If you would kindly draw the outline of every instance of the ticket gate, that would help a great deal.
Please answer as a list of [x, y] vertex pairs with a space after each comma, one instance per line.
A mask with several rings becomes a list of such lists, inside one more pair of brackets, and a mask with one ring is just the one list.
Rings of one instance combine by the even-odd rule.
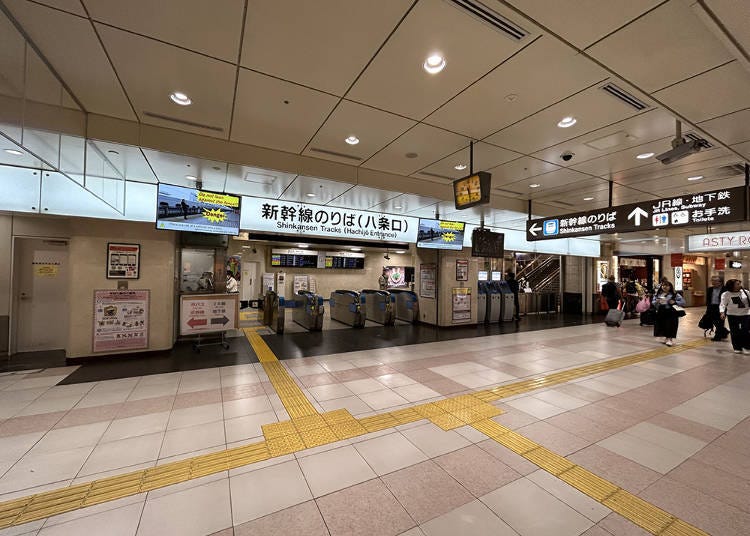
[[477, 322], [481, 324], [487, 322], [488, 294], [489, 291], [488, 288], [489, 285], [487, 281], [478, 281], [477, 308]]
[[366, 320], [370, 320], [374, 322], [388, 326], [394, 325], [395, 321], [394, 309], [395, 301], [395, 296], [388, 292], [380, 290], [367, 289], [360, 292], [360, 299], [361, 303], [364, 307]]
[[417, 295], [414, 291], [399, 289], [394, 289], [390, 291], [393, 296], [395, 296], [395, 318], [404, 321], [411, 323], [415, 323], [419, 321], [419, 304]]
[[285, 301], [283, 297], [277, 295], [277, 293], [269, 290], [266, 293], [264, 297], [263, 308], [263, 324], [268, 326], [278, 334], [282, 334], [284, 331], [285, 315], [285, 309], [284, 305]]
[[295, 300], [293, 312], [293, 318], [294, 322], [311, 331], [322, 331], [324, 312], [323, 297], [304, 289], [296, 292], [294, 296]]
[[500, 292], [501, 308], [499, 321], [504, 322], [510, 322], [514, 320], [515, 311], [514, 296], [507, 281], [496, 282]]
[[331, 319], [338, 321], [356, 328], [364, 327], [365, 323], [365, 316], [360, 299], [360, 295], [358, 292], [349, 290], [337, 290], [331, 293], [329, 304]]

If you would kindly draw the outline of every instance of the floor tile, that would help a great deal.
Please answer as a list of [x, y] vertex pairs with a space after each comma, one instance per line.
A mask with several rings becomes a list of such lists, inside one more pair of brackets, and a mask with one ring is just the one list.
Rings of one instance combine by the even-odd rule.
[[323, 497], [317, 500], [318, 505], [332, 536], [395, 536], [413, 527], [415, 523], [396, 499], [380, 480], [374, 479]]
[[301, 458], [299, 464], [315, 498], [365, 481], [376, 477], [374, 472], [353, 446], [345, 446], [340, 448]]
[[481, 500], [515, 530], [522, 535], [548, 534], [558, 536], [577, 536], [592, 526], [593, 522], [524, 477], [481, 497]]
[[104, 422], [90, 424], [50, 430], [34, 446], [30, 452], [31, 455], [48, 452], [53, 452], [89, 446], [95, 446], [99, 441], [110, 423]]
[[565, 412], [566, 410], [534, 397], [535, 396], [525, 396], [527, 397], [520, 398], [506, 402], [506, 404], [517, 409], [518, 409], [539, 419], [545, 419], [561, 413]]
[[367, 378], [343, 382], [343, 385], [357, 395], [377, 391], [382, 390], [386, 387], [379, 382], [369, 377]]
[[597, 443], [598, 445], [656, 471], [660, 473], [665, 474], [684, 461], [688, 457], [681, 454], [652, 443], [636, 436], [621, 432], [603, 440]]
[[324, 409], [326, 411], [332, 411], [338, 409], [347, 409], [353, 416], [372, 412], [372, 408], [365, 403], [357, 395], [325, 401], [321, 401], [320, 404]]
[[152, 434], [103, 443], [96, 446], [80, 472], [80, 476], [93, 474], [152, 461], [158, 458], [164, 435], [163, 431]]
[[383, 475], [426, 460], [427, 456], [416, 447], [398, 431], [379, 437], [359, 442], [354, 445], [357, 450], [378, 475]]
[[648, 422], [643, 422], [627, 429], [624, 432], [678, 453], [682, 455], [686, 458], [693, 455], [705, 446], [708, 443], [692, 437]]
[[568, 456], [569, 460], [602, 477], [630, 492], [637, 493], [649, 486], [660, 478], [661, 474], [636, 462], [611, 451], [598, 445], [593, 445]]
[[539, 468], [534, 464], [491, 439], [477, 443], [478, 446], [520, 474], [526, 475], [535, 471]]
[[100, 440], [102, 443], [140, 436], [158, 432], [165, 431], [167, 426], [170, 414], [169, 412], [156, 413], [114, 420], [110, 423], [109, 427]]
[[471, 443], [465, 438], [454, 430], [447, 431], [443, 430], [431, 423], [423, 424], [400, 431], [406, 438], [430, 458], [431, 458], [469, 446]]
[[5, 437], [0, 437], [0, 462], [7, 462], [14, 463], [25, 454], [44, 436], [45, 432], [35, 432], [35, 433], [16, 435]]
[[478, 363], [472, 362], [465, 362], [461, 363], [431, 367], [428, 369], [447, 378], [453, 378], [465, 374], [480, 372], [485, 372], [492, 369]]
[[553, 390], [544, 391], [536, 394], [535, 397], [539, 399], [559, 407], [569, 410], [584, 406], [590, 403], [590, 401], [572, 396], [562, 392], [552, 389]]
[[527, 476], [527, 478], [569, 506], [595, 523], [601, 520], [611, 513], [610, 509], [604, 506], [553, 475], [543, 470], [539, 470]]
[[460, 535], [483, 536], [517, 536], [516, 532], [512, 529], [480, 501], [475, 500], [427, 522], [419, 527], [428, 536], [453, 536]]
[[429, 399], [440, 397], [440, 393], [424, 385], [417, 383], [394, 388], [392, 390], [410, 402], [418, 402]]
[[720, 470], [713, 466], [692, 460], [687, 460], [668, 474], [669, 478], [690, 486], [727, 504], [746, 511], [750, 513], [750, 502], [747, 497], [750, 490], [750, 482], [743, 478], [734, 474]]
[[461, 484], [476, 497], [484, 495], [521, 477], [519, 473], [476, 445], [470, 446], [439, 457], [432, 460]]
[[211, 404], [175, 410], [171, 412], [167, 428], [169, 430], [181, 428], [219, 421], [223, 419], [223, 412], [221, 404]]
[[417, 382], [415, 380], [404, 374], [400, 373], [392, 373], [374, 377], [378, 381], [388, 387], [393, 389], [406, 386], [415, 384]]
[[308, 501], [261, 518], [234, 527], [233, 536], [254, 536], [278, 534], [280, 536], [284, 535], [305, 536], [328, 536], [329, 534], [317, 505], [314, 501]]
[[0, 494], [39, 486], [53, 482], [57, 482], [74, 478], [83, 465], [93, 449], [93, 445], [71, 450], [45, 453], [33, 456], [27, 455], [20, 459], [0, 480]]
[[409, 401], [389, 389], [377, 391], [359, 394], [359, 398], [375, 410], [380, 410], [408, 404]]
[[171, 430], [165, 433], [162, 447], [159, 457], [163, 458], [186, 452], [193, 451], [218, 445], [226, 444], [224, 425], [222, 421], [215, 422]]
[[606, 530], [606, 536], [612, 535], [615, 536], [648, 536], [652, 533], [648, 532], [635, 524], [631, 521], [623, 517], [616, 513], [612, 513], [596, 525], [603, 530]]
[[308, 390], [315, 399], [319, 401], [323, 401], [352, 396], [354, 394], [346, 386], [336, 383], [331, 383], [333, 384], [321, 385], [308, 388]]
[[560, 455], [565, 456], [590, 445], [590, 442], [554, 426], [543, 421], [540, 421], [535, 423], [519, 428], [517, 432]]
[[231, 443], [245, 439], [262, 436], [262, 425], [277, 422], [277, 418], [275, 412], [266, 412], [228, 419], [224, 423], [226, 434], [226, 442]]

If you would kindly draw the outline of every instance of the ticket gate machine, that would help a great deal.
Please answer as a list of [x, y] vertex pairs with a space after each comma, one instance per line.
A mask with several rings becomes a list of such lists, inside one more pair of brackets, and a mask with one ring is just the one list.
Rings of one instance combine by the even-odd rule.
[[417, 294], [413, 291], [401, 289], [393, 289], [389, 292], [395, 297], [395, 318], [404, 321], [411, 323], [415, 323], [419, 321], [419, 304]]
[[477, 323], [485, 323], [488, 317], [487, 312], [488, 306], [489, 282], [485, 281], [478, 281], [477, 308]]
[[322, 331], [324, 312], [323, 297], [304, 289], [296, 292], [294, 296], [295, 302], [293, 312], [293, 321], [311, 331]]
[[501, 307], [499, 318], [499, 321], [504, 322], [510, 322], [514, 320], [515, 309], [514, 300], [514, 296], [507, 281], [496, 281], [499, 292]]
[[364, 289], [360, 294], [360, 300], [365, 312], [365, 318], [374, 322], [388, 326], [394, 325], [395, 321], [394, 308], [395, 310], [395, 296], [386, 291], [369, 289]]
[[276, 292], [270, 290], [265, 293], [263, 307], [263, 324], [269, 326], [272, 330], [278, 334], [284, 333], [285, 309], [284, 305], [285, 301], [282, 296], [278, 296]]
[[329, 304], [331, 319], [338, 321], [356, 328], [364, 327], [365, 323], [365, 313], [363, 306], [360, 302], [360, 295], [358, 292], [349, 290], [337, 290], [331, 293]]

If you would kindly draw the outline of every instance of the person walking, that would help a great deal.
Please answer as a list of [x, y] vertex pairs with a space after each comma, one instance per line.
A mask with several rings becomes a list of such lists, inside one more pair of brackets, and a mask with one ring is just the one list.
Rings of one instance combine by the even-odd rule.
[[613, 275], [609, 275], [607, 283], [603, 285], [601, 290], [601, 294], [605, 299], [607, 303], [609, 309], [617, 309], [619, 304], [620, 293], [615, 283], [615, 279]]
[[721, 299], [722, 295], [726, 289], [723, 285], [719, 276], [711, 276], [711, 284], [706, 291], [706, 314], [710, 319], [715, 331], [712, 341], [721, 341], [727, 338], [729, 333], [725, 327], [725, 321], [721, 318], [720, 307]]
[[750, 323], [750, 296], [746, 290], [742, 288], [741, 280], [731, 279], [726, 282], [726, 291], [722, 294], [719, 308], [721, 321], [728, 317], [732, 344], [734, 353], [739, 354], [739, 353], [750, 354], [750, 335], [748, 331]]
[[671, 347], [677, 334], [679, 320], [678, 311], [673, 308], [676, 305], [684, 308], [685, 302], [682, 296], [675, 291], [671, 282], [667, 281], [663, 281], [660, 287], [654, 296], [652, 303], [656, 309], [656, 316], [654, 326], [654, 337], [665, 337], [664, 344]]
[[514, 319], [518, 322], [520, 319], [519, 292], [519, 284], [515, 277], [515, 273], [511, 271], [508, 271], [505, 278], [512, 293], [514, 297]]

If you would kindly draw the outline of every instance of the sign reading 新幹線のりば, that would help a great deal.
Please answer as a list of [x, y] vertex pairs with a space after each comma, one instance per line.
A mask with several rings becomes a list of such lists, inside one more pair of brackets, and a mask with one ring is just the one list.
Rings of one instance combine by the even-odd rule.
[[741, 221], [745, 219], [745, 205], [746, 187], [737, 187], [693, 194], [680, 195], [668, 198], [611, 207], [595, 210], [527, 221], [527, 240], [531, 241], [648, 230], [669, 228], [681, 226], [714, 224]]

